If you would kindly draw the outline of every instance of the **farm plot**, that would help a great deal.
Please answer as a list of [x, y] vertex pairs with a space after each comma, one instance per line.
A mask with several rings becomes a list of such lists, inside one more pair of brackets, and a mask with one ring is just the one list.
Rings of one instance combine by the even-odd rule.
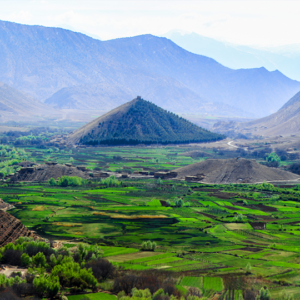
[[68, 300], [80, 300], [84, 298], [84, 299], [95, 300], [116, 300], [117, 298], [116, 296], [105, 293], [92, 293], [90, 294], [85, 294], [75, 295], [67, 296]]
[[203, 277], [196, 277], [184, 276], [180, 282], [180, 284], [181, 286], [194, 287], [201, 289], [202, 289], [203, 285]]
[[203, 286], [204, 289], [207, 290], [211, 290], [215, 291], [220, 292], [224, 289], [223, 282], [222, 278], [218, 277], [204, 277]]

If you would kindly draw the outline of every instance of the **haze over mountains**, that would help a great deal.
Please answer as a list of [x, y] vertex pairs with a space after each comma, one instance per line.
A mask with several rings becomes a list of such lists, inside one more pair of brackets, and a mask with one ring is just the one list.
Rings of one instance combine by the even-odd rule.
[[293, 79], [300, 80], [300, 45], [289, 45], [278, 47], [262, 49], [257, 49], [246, 46], [236, 45], [226, 42], [222, 42], [211, 38], [205, 37], [193, 32], [191, 33], [184, 33], [175, 30], [167, 33], [163, 36], [168, 38], [181, 47], [193, 53], [210, 57], [216, 60], [223, 65], [234, 69], [247, 68], [258, 68], [264, 66], [268, 71], [278, 70], [287, 76]]
[[3, 121], [10, 119], [15, 121], [16, 115], [21, 116], [27, 117], [38, 116], [43, 116], [57, 113], [54, 109], [42, 103], [36, 99], [5, 84], [0, 81], [0, 120]]
[[290, 99], [279, 111], [269, 116], [249, 122], [242, 123], [234, 122], [220, 122], [214, 125], [214, 130], [221, 133], [228, 134], [232, 135], [240, 133], [249, 136], [275, 136], [280, 135], [287, 136], [300, 133], [300, 91], [295, 96]]
[[269, 72], [264, 68], [233, 70], [223, 66], [213, 59], [188, 52], [167, 39], [148, 35], [105, 41], [96, 40], [82, 34], [58, 28], [49, 28], [38, 26], [30, 26], [0, 21], [0, 80], [45, 102], [59, 108], [95, 109], [95, 105], [101, 109], [110, 109], [128, 101], [135, 95], [140, 95], [160, 106], [171, 111], [183, 113], [202, 113], [235, 115], [253, 117], [265, 116], [277, 110], [293, 95], [300, 90], [300, 83], [290, 79], [277, 71]]

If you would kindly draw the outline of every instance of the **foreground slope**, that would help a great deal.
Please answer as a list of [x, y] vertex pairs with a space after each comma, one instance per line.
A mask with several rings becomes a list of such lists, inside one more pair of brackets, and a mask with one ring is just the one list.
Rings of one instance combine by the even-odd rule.
[[198, 142], [215, 141], [223, 138], [222, 135], [213, 133], [201, 128], [182, 118], [172, 113], [166, 111], [150, 102], [144, 100], [139, 97], [115, 109], [87, 124], [69, 135], [67, 139], [69, 143], [78, 144], [88, 144], [92, 145], [103, 144], [132, 144], [147, 143], [145, 144], [161, 143], [165, 144], [170, 143], [179, 143]]
[[[269, 72], [265, 68], [234, 70], [223, 66], [211, 58], [191, 53], [183, 49], [168, 39], [147, 35], [104, 41], [95, 40], [85, 35], [62, 29], [23, 25], [9, 22], [0, 21], [0, 55], [2, 61], [0, 65], [0, 80], [41, 100], [46, 100], [61, 89], [82, 86], [88, 91], [89, 85], [93, 86], [102, 83], [107, 83], [107, 93], [111, 90], [110, 84], [122, 87], [125, 91], [129, 89], [136, 95], [141, 94], [163, 108], [174, 111], [181, 112], [205, 113], [205, 103], [220, 102], [259, 117], [267, 115], [276, 111], [294, 94], [300, 89], [300, 83], [292, 80], [277, 71]], [[69, 103], [65, 106], [77, 106], [77, 104]], [[48, 101], [58, 101], [58, 96]], [[215, 108], [219, 108], [219, 104], [215, 104]], [[72, 101], [77, 101], [75, 96]], [[81, 109], [86, 108], [82, 104]], [[217, 110], [212, 113], [218, 114]], [[72, 90], [67, 93], [72, 94]]]
[[225, 134], [230, 132], [235, 134], [240, 133], [245, 135], [258, 136], [266, 136], [287, 135], [300, 134], [300, 92], [299, 92], [294, 96], [277, 112], [267, 117], [259, 119], [254, 121], [242, 123], [238, 123], [232, 122], [231, 123], [221, 122], [214, 125], [214, 131], [225, 133]]
[[275, 168], [271, 168], [260, 164], [253, 160], [236, 158], [232, 159], [210, 159], [174, 170], [174, 171], [178, 173], [178, 178], [183, 178], [186, 176], [192, 176], [201, 175], [204, 177], [202, 182], [219, 184], [228, 183], [257, 183], [267, 181], [275, 181], [298, 180], [300, 176], [295, 174]]
[[21, 222], [21, 221], [16, 218], [8, 213], [4, 211], [0, 210], [0, 247], [1, 247], [11, 242], [13, 242], [20, 237], [26, 237], [33, 236], [33, 233], [24, 226]]

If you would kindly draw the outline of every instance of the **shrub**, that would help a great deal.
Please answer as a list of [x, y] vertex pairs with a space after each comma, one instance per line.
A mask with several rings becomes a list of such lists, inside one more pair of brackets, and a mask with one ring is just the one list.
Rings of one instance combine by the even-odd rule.
[[54, 186], [58, 184], [57, 183], [55, 179], [54, 178], [50, 178], [48, 182], [50, 186]]
[[99, 281], [105, 281], [107, 278], [112, 277], [115, 271], [115, 267], [106, 259], [98, 258], [99, 259], [92, 260], [85, 264], [86, 269], [90, 269], [91, 267], [94, 277]]
[[250, 263], [247, 264], [245, 269], [247, 274], [251, 274], [252, 267]]
[[257, 299], [262, 300], [269, 300], [271, 299], [271, 295], [267, 287], [265, 286], [266, 287], [262, 287], [259, 292], [259, 298]]
[[118, 293], [124, 291], [126, 295], [127, 294], [131, 292], [133, 288], [142, 289], [149, 289], [151, 293], [153, 293], [158, 290], [161, 286], [161, 283], [157, 277], [158, 276], [150, 275], [144, 275], [144, 274], [137, 276], [132, 274], [128, 274], [121, 277], [116, 278], [114, 282], [113, 289], [113, 293]]
[[86, 184], [86, 180], [82, 178], [75, 176], [63, 176], [59, 178], [57, 183], [58, 185], [63, 187], [72, 186], [80, 186]]
[[155, 251], [155, 250], [157, 246], [157, 244], [156, 243], [149, 240], [146, 243], [146, 241], [142, 243], [141, 250], [146, 251]]

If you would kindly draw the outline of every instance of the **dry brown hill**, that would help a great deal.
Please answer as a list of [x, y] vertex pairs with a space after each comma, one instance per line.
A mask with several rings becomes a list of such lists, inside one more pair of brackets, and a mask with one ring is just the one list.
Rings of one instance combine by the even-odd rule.
[[83, 178], [88, 178], [89, 174], [77, 168], [78, 167], [56, 164], [41, 164], [43, 165], [38, 165], [31, 167], [24, 167], [11, 178], [12, 181], [26, 181], [30, 182], [35, 181], [41, 182], [43, 181], [47, 181], [51, 178], [57, 179], [59, 177], [67, 175], [68, 176], [77, 176]]
[[271, 168], [260, 164], [253, 160], [236, 158], [232, 159], [210, 159], [174, 170], [174, 171], [178, 173], [178, 178], [184, 178], [187, 176], [194, 176], [202, 174], [204, 177], [201, 182], [218, 184], [237, 183], [255, 183], [267, 181], [277, 181], [298, 180], [300, 176], [292, 173], [275, 168]]
[[20, 220], [16, 219], [15, 217], [4, 211], [0, 210], [0, 247], [4, 246], [8, 243], [13, 242], [20, 237], [25, 237], [34, 236], [34, 234], [23, 225]]
[[280, 110], [270, 116], [259, 119], [249, 122], [242, 123], [232, 122], [219, 122], [214, 125], [213, 130], [225, 134], [235, 134], [240, 133], [245, 135], [254, 136], [276, 136], [280, 135], [287, 136], [300, 133], [300, 91], [295, 96], [290, 99]]

